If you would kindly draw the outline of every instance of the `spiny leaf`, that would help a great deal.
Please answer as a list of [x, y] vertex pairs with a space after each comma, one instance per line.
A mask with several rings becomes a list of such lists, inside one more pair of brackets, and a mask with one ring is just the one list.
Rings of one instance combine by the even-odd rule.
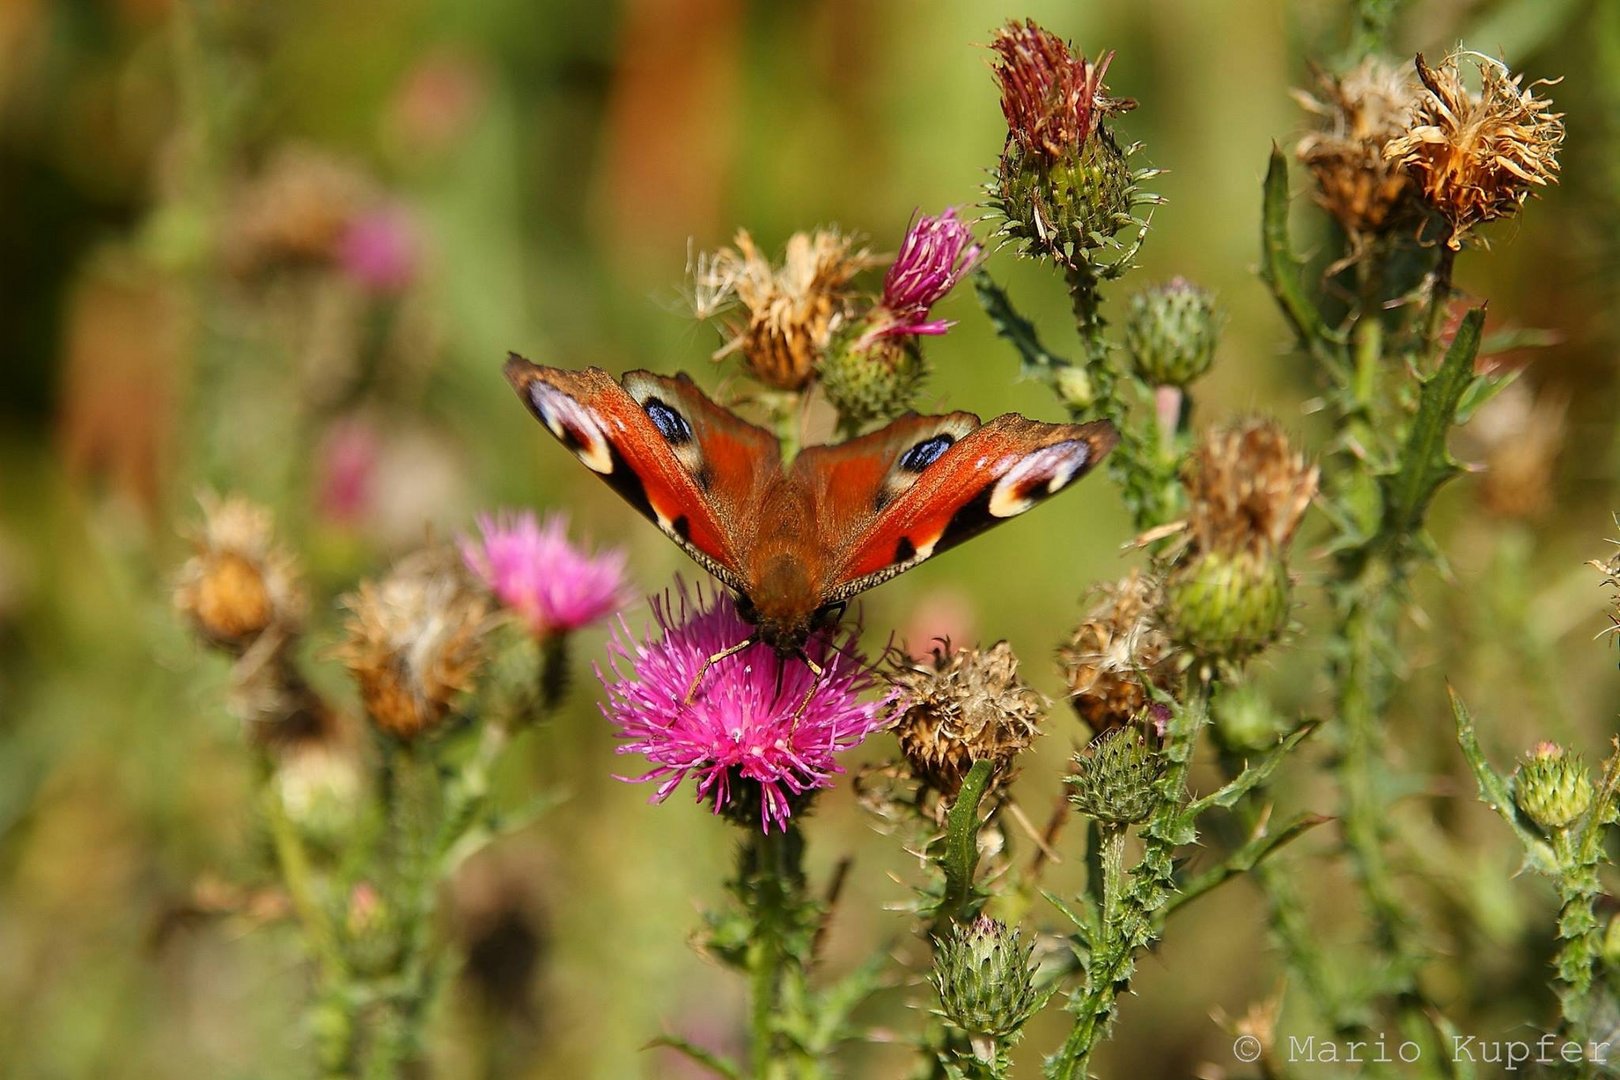
[[982, 822], [977, 809], [994, 771], [994, 764], [987, 760], [975, 761], [965, 778], [947, 818], [944, 852], [938, 860], [945, 877], [945, 892], [935, 916], [936, 930], [943, 930], [945, 920], [966, 921], [973, 913], [973, 908], [978, 897], [973, 880], [978, 861], [977, 835]]
[[1298, 263], [1293, 256], [1288, 233], [1288, 173], [1286, 161], [1280, 148], [1274, 144], [1264, 184], [1262, 223], [1262, 254], [1260, 276], [1270, 288], [1281, 310], [1292, 326], [1302, 346], [1317, 359], [1332, 363], [1343, 363], [1332, 343], [1332, 337], [1317, 307], [1307, 294]]
[[1475, 308], [1465, 315], [1439, 369], [1422, 383], [1417, 412], [1403, 446], [1396, 472], [1381, 478], [1384, 491], [1384, 516], [1379, 538], [1394, 545], [1420, 531], [1429, 505], [1437, 490], [1461, 469], [1448, 452], [1446, 441], [1467, 391], [1474, 381], [1474, 364], [1484, 320], [1484, 308]]
[[974, 286], [981, 305], [990, 319], [997, 334], [1017, 350], [1021, 359], [1021, 378], [1050, 380], [1058, 369], [1069, 366], [1069, 362], [1048, 351], [1041, 342], [1034, 324], [1015, 309], [1009, 295], [983, 270], [974, 273]]

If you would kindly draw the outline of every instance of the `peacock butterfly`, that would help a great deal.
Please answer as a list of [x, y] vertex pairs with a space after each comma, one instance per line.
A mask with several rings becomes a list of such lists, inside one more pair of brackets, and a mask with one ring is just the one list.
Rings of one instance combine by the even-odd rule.
[[1115, 446], [1119, 435], [1109, 421], [1052, 425], [1009, 413], [982, 424], [975, 414], [905, 415], [868, 434], [841, 443], [808, 447], [784, 466], [777, 437], [711, 401], [684, 373], [671, 378], [633, 370], [618, 381], [599, 368], [577, 371], [541, 366], [512, 353], [504, 374], [527, 406], [562, 443], [712, 575], [739, 595], [739, 611], [757, 627], [753, 636], [709, 662], [761, 640], [782, 653], [803, 655], [803, 645], [813, 630], [838, 620], [848, 599], [1011, 517], [1016, 516], [1088, 472]]

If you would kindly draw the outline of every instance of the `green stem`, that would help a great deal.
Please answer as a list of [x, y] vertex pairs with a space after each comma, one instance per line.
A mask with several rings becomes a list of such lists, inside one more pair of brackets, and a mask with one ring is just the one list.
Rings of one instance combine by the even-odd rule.
[[814, 906], [805, 895], [802, 835], [792, 823], [782, 832], [753, 831], [741, 851], [736, 893], [746, 908], [751, 930], [744, 958], [751, 991], [750, 1025], [752, 1070], [755, 1080], [820, 1076], [817, 1062], [791, 1034], [811, 1029], [805, 1014], [808, 1004], [808, 954], [815, 932]]
[[1422, 358], [1426, 364], [1435, 355], [1440, 331], [1447, 313], [1452, 292], [1452, 282], [1456, 252], [1447, 245], [1442, 244], [1437, 262], [1432, 275], [1430, 295], [1424, 318], [1422, 342]]

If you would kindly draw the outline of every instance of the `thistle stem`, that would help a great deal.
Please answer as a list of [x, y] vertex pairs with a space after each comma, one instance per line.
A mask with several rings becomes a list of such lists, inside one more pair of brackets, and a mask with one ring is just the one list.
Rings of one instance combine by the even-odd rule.
[[802, 834], [791, 824], [783, 832], [754, 831], [741, 850], [735, 891], [747, 910], [752, 929], [744, 958], [752, 997], [750, 1014], [752, 1070], [755, 1080], [781, 1080], [821, 1076], [817, 1062], [787, 1033], [804, 1029], [803, 1012], [807, 1005], [807, 951], [815, 933], [814, 921], [805, 918], [813, 908], [805, 894]]

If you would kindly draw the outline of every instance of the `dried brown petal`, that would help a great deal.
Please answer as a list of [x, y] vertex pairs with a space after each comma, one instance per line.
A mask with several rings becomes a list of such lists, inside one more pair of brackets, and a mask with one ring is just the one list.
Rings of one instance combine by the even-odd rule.
[[1195, 451], [1183, 479], [1190, 503], [1189, 522], [1192, 546], [1200, 551], [1278, 550], [1287, 545], [1317, 489], [1318, 470], [1291, 448], [1285, 434], [1274, 421], [1260, 419], [1210, 433]]
[[1153, 580], [1134, 570], [1122, 580], [1100, 588], [1098, 601], [1074, 632], [1069, 642], [1058, 649], [1058, 658], [1071, 691], [1071, 704], [1095, 734], [1132, 722], [1151, 702], [1149, 687], [1167, 689], [1174, 672], [1169, 660], [1171, 645], [1154, 616], [1159, 603], [1159, 591]]
[[1316, 201], [1337, 219], [1354, 244], [1407, 222], [1416, 208], [1416, 186], [1405, 170], [1385, 156], [1385, 146], [1404, 133], [1417, 97], [1417, 85], [1410, 75], [1377, 56], [1369, 56], [1343, 76], [1319, 72], [1317, 96], [1302, 92], [1295, 93], [1300, 104], [1319, 118], [1320, 128], [1301, 139], [1296, 149], [1297, 158], [1309, 168], [1317, 184]]
[[1425, 200], [1447, 220], [1451, 229], [1447, 244], [1453, 251], [1461, 247], [1463, 236], [1476, 225], [1515, 214], [1534, 189], [1556, 182], [1559, 166], [1557, 153], [1565, 135], [1562, 114], [1551, 113], [1551, 102], [1533, 93], [1545, 81], [1522, 87], [1523, 75], [1514, 75], [1499, 61], [1472, 53], [1483, 83], [1477, 96], [1464, 87], [1458, 70], [1463, 54], [1453, 53], [1438, 67], [1430, 67], [1419, 53], [1415, 69], [1425, 89], [1406, 132], [1386, 145], [1385, 155], [1413, 175]]
[[306, 607], [292, 556], [275, 543], [271, 511], [239, 497], [221, 499], [206, 493], [198, 497], [204, 513], [203, 525], [193, 537], [195, 553], [180, 570], [174, 596], [175, 606], [208, 641], [224, 649], [239, 653], [273, 628], [285, 636], [297, 631]]
[[894, 708], [898, 718], [893, 729], [913, 774], [931, 788], [948, 796], [955, 794], [975, 760], [994, 761], [1003, 783], [1009, 775], [1008, 764], [1037, 737], [1046, 704], [1042, 696], [1028, 687], [1017, 674], [1018, 660], [1008, 643], [1002, 640], [987, 650], [936, 648], [931, 661], [904, 665], [891, 679], [901, 694]]

